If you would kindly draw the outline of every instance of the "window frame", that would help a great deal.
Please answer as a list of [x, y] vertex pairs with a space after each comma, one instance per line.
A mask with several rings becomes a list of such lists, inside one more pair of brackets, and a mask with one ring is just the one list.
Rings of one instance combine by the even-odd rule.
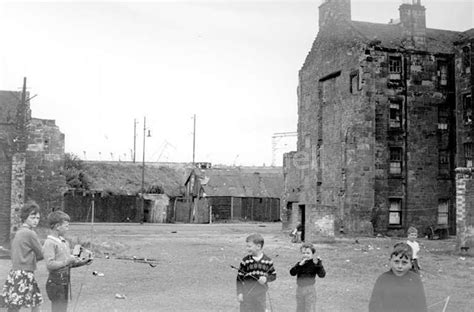
[[[402, 125], [402, 109], [403, 101], [398, 99], [389, 99], [389, 128], [392, 129], [401, 129]], [[398, 105], [398, 108], [394, 107]], [[397, 119], [398, 116], [398, 121]]]
[[[388, 201], [388, 226], [391, 227], [398, 227], [402, 226], [402, 199], [397, 197], [390, 197]], [[393, 215], [396, 214], [398, 219], [398, 223], [391, 222], [392, 218]], [[395, 206], [391, 204], [393, 203], [397, 203], [398, 205], [398, 209], [391, 209]]]
[[[399, 147], [390, 147], [389, 150], [389, 162], [390, 160], [389, 169], [389, 174], [393, 176], [399, 176], [402, 174], [403, 166], [403, 148]], [[395, 172], [393, 172], [395, 171], [391, 170], [396, 168], [400, 168]], [[398, 166], [395, 165], [398, 164]]]
[[[439, 199], [438, 202], [437, 224], [438, 225], [448, 225], [449, 223], [449, 214], [450, 200], [448, 199]], [[440, 222], [441, 216], [444, 218], [442, 219], [446, 221], [444, 222]], [[441, 211], [441, 207], [442, 209], [444, 211]]]
[[401, 74], [402, 70], [402, 60], [401, 56], [389, 56], [388, 61], [388, 72], [392, 74]]
[[463, 144], [464, 156], [465, 163], [465, 167], [470, 168], [474, 167], [473, 164], [474, 145], [472, 142], [467, 142]]
[[463, 113], [462, 111], [464, 124], [471, 124], [474, 118], [474, 108], [472, 102], [472, 97], [471, 93], [467, 93], [462, 95], [462, 105]]

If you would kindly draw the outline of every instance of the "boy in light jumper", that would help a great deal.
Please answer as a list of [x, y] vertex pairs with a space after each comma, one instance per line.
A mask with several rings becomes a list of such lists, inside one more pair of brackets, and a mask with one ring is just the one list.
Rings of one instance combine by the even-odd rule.
[[81, 259], [72, 255], [68, 241], [63, 237], [69, 229], [69, 223], [70, 219], [68, 215], [62, 211], [57, 210], [52, 212], [48, 215], [48, 220], [51, 230], [51, 235], [48, 236], [43, 246], [43, 254], [49, 274], [46, 285], [46, 289], [48, 296], [51, 301], [51, 312], [66, 312], [68, 303], [70, 286], [70, 268], [77, 267], [90, 263], [93, 259]]
[[408, 239], [406, 243], [412, 248], [413, 253], [412, 262], [412, 266], [411, 270], [416, 273], [418, 273], [420, 269], [419, 263], [418, 260], [418, 252], [420, 251], [420, 247], [417, 241], [416, 240], [418, 236], [418, 232], [416, 228], [414, 227], [410, 227], [407, 231], [408, 237]]

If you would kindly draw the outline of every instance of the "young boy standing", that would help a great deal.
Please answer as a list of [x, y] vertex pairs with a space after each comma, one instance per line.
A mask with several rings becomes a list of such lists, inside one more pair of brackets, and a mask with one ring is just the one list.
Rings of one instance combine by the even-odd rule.
[[369, 312], [392, 311], [427, 312], [426, 298], [423, 285], [419, 275], [411, 271], [412, 249], [408, 244], [402, 242], [395, 245], [391, 254], [389, 263], [390, 271], [384, 273], [378, 277], [374, 286], [369, 305]]
[[48, 236], [43, 246], [43, 254], [49, 274], [46, 285], [46, 289], [48, 296], [51, 301], [51, 312], [66, 312], [68, 303], [70, 283], [70, 268], [81, 266], [85, 264], [90, 263], [91, 259], [82, 260], [72, 255], [70, 250], [69, 243], [65, 240], [64, 236], [69, 229], [69, 223], [70, 219], [68, 215], [62, 211], [52, 211], [48, 216], [48, 220], [51, 230], [51, 235]]
[[310, 243], [304, 243], [300, 248], [302, 259], [293, 266], [290, 270], [290, 276], [297, 276], [297, 288], [296, 290], [297, 312], [312, 312], [316, 311], [316, 299], [315, 278], [317, 274], [321, 278], [325, 277], [326, 272], [319, 257], [315, 264], [313, 259], [315, 251], [314, 245]]
[[237, 276], [237, 298], [240, 303], [240, 312], [265, 312], [266, 306], [266, 293], [268, 289], [268, 282], [273, 282], [276, 278], [276, 273], [273, 265], [273, 261], [263, 253], [264, 238], [259, 234], [251, 234], [246, 239], [246, 248], [248, 253], [249, 254], [242, 259]]
[[420, 251], [420, 247], [417, 241], [416, 240], [418, 236], [418, 232], [416, 228], [414, 227], [409, 227], [407, 231], [408, 237], [408, 239], [406, 243], [412, 248], [413, 253], [412, 262], [412, 266], [411, 270], [416, 273], [418, 273], [420, 269], [418, 261], [418, 252]]

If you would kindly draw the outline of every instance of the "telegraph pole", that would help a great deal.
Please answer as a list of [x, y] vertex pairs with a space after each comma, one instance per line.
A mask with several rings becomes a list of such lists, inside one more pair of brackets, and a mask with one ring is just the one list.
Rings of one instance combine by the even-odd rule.
[[136, 128], [137, 122], [135, 118], [134, 121], [134, 133], [133, 150], [133, 156], [132, 154], [133, 159], [133, 163], [137, 162], [136, 161], [136, 136], [137, 136], [136, 132]]
[[144, 214], [144, 192], [145, 192], [144, 188], [145, 162], [145, 145], [146, 139], [145, 141], [146, 135], [146, 117], [144, 117], [143, 132], [143, 145], [142, 164], [142, 171], [141, 190], [141, 196], [140, 215], [140, 222], [143, 222]]

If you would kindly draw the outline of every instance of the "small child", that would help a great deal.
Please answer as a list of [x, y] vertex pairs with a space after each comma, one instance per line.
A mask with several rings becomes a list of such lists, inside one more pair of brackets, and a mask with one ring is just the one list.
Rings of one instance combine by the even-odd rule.
[[240, 303], [240, 312], [265, 312], [266, 308], [266, 293], [268, 289], [267, 283], [276, 280], [276, 273], [273, 265], [273, 261], [263, 253], [264, 238], [259, 234], [251, 234], [246, 239], [246, 248], [248, 253], [249, 254], [242, 259], [237, 276], [237, 298]]
[[399, 311], [422, 312], [427, 312], [427, 307], [425, 294], [423, 285], [419, 275], [411, 271], [412, 249], [406, 242], [400, 242], [395, 245], [391, 254], [389, 263], [390, 271], [384, 273], [378, 277], [374, 286], [369, 305], [369, 312], [388, 311]]
[[72, 255], [69, 244], [63, 237], [69, 229], [69, 225], [70, 217], [62, 211], [57, 210], [52, 212], [48, 215], [48, 220], [51, 230], [51, 235], [48, 236], [43, 246], [43, 252], [49, 274], [46, 286], [48, 297], [51, 301], [51, 312], [66, 312], [67, 309], [70, 286], [70, 267], [78, 267], [90, 263], [92, 259], [80, 259]]
[[418, 252], [420, 251], [420, 247], [417, 241], [416, 240], [418, 236], [418, 232], [416, 228], [414, 227], [409, 227], [407, 231], [408, 237], [408, 239], [406, 243], [412, 248], [413, 253], [412, 262], [412, 266], [411, 270], [416, 273], [418, 273], [420, 269], [418, 261]]
[[325, 277], [326, 273], [321, 260], [318, 256], [316, 264], [313, 260], [315, 249], [312, 243], [304, 243], [300, 248], [302, 256], [302, 260], [296, 263], [290, 270], [290, 276], [297, 276], [297, 287], [296, 292], [297, 312], [312, 312], [316, 311], [316, 299], [315, 278], [317, 274], [321, 278]]
[[43, 255], [40, 242], [37, 235], [33, 230], [38, 225], [40, 217], [40, 207], [33, 201], [28, 201], [22, 207], [20, 211], [20, 218], [23, 226], [17, 231], [13, 239], [11, 247], [11, 252], [12, 268], [8, 276], [1, 295], [7, 307], [9, 312], [19, 311], [21, 307], [31, 307], [31, 311], [40, 311], [40, 306], [43, 301], [39, 288], [34, 276], [34, 272], [36, 269], [38, 261], [43, 259]]

